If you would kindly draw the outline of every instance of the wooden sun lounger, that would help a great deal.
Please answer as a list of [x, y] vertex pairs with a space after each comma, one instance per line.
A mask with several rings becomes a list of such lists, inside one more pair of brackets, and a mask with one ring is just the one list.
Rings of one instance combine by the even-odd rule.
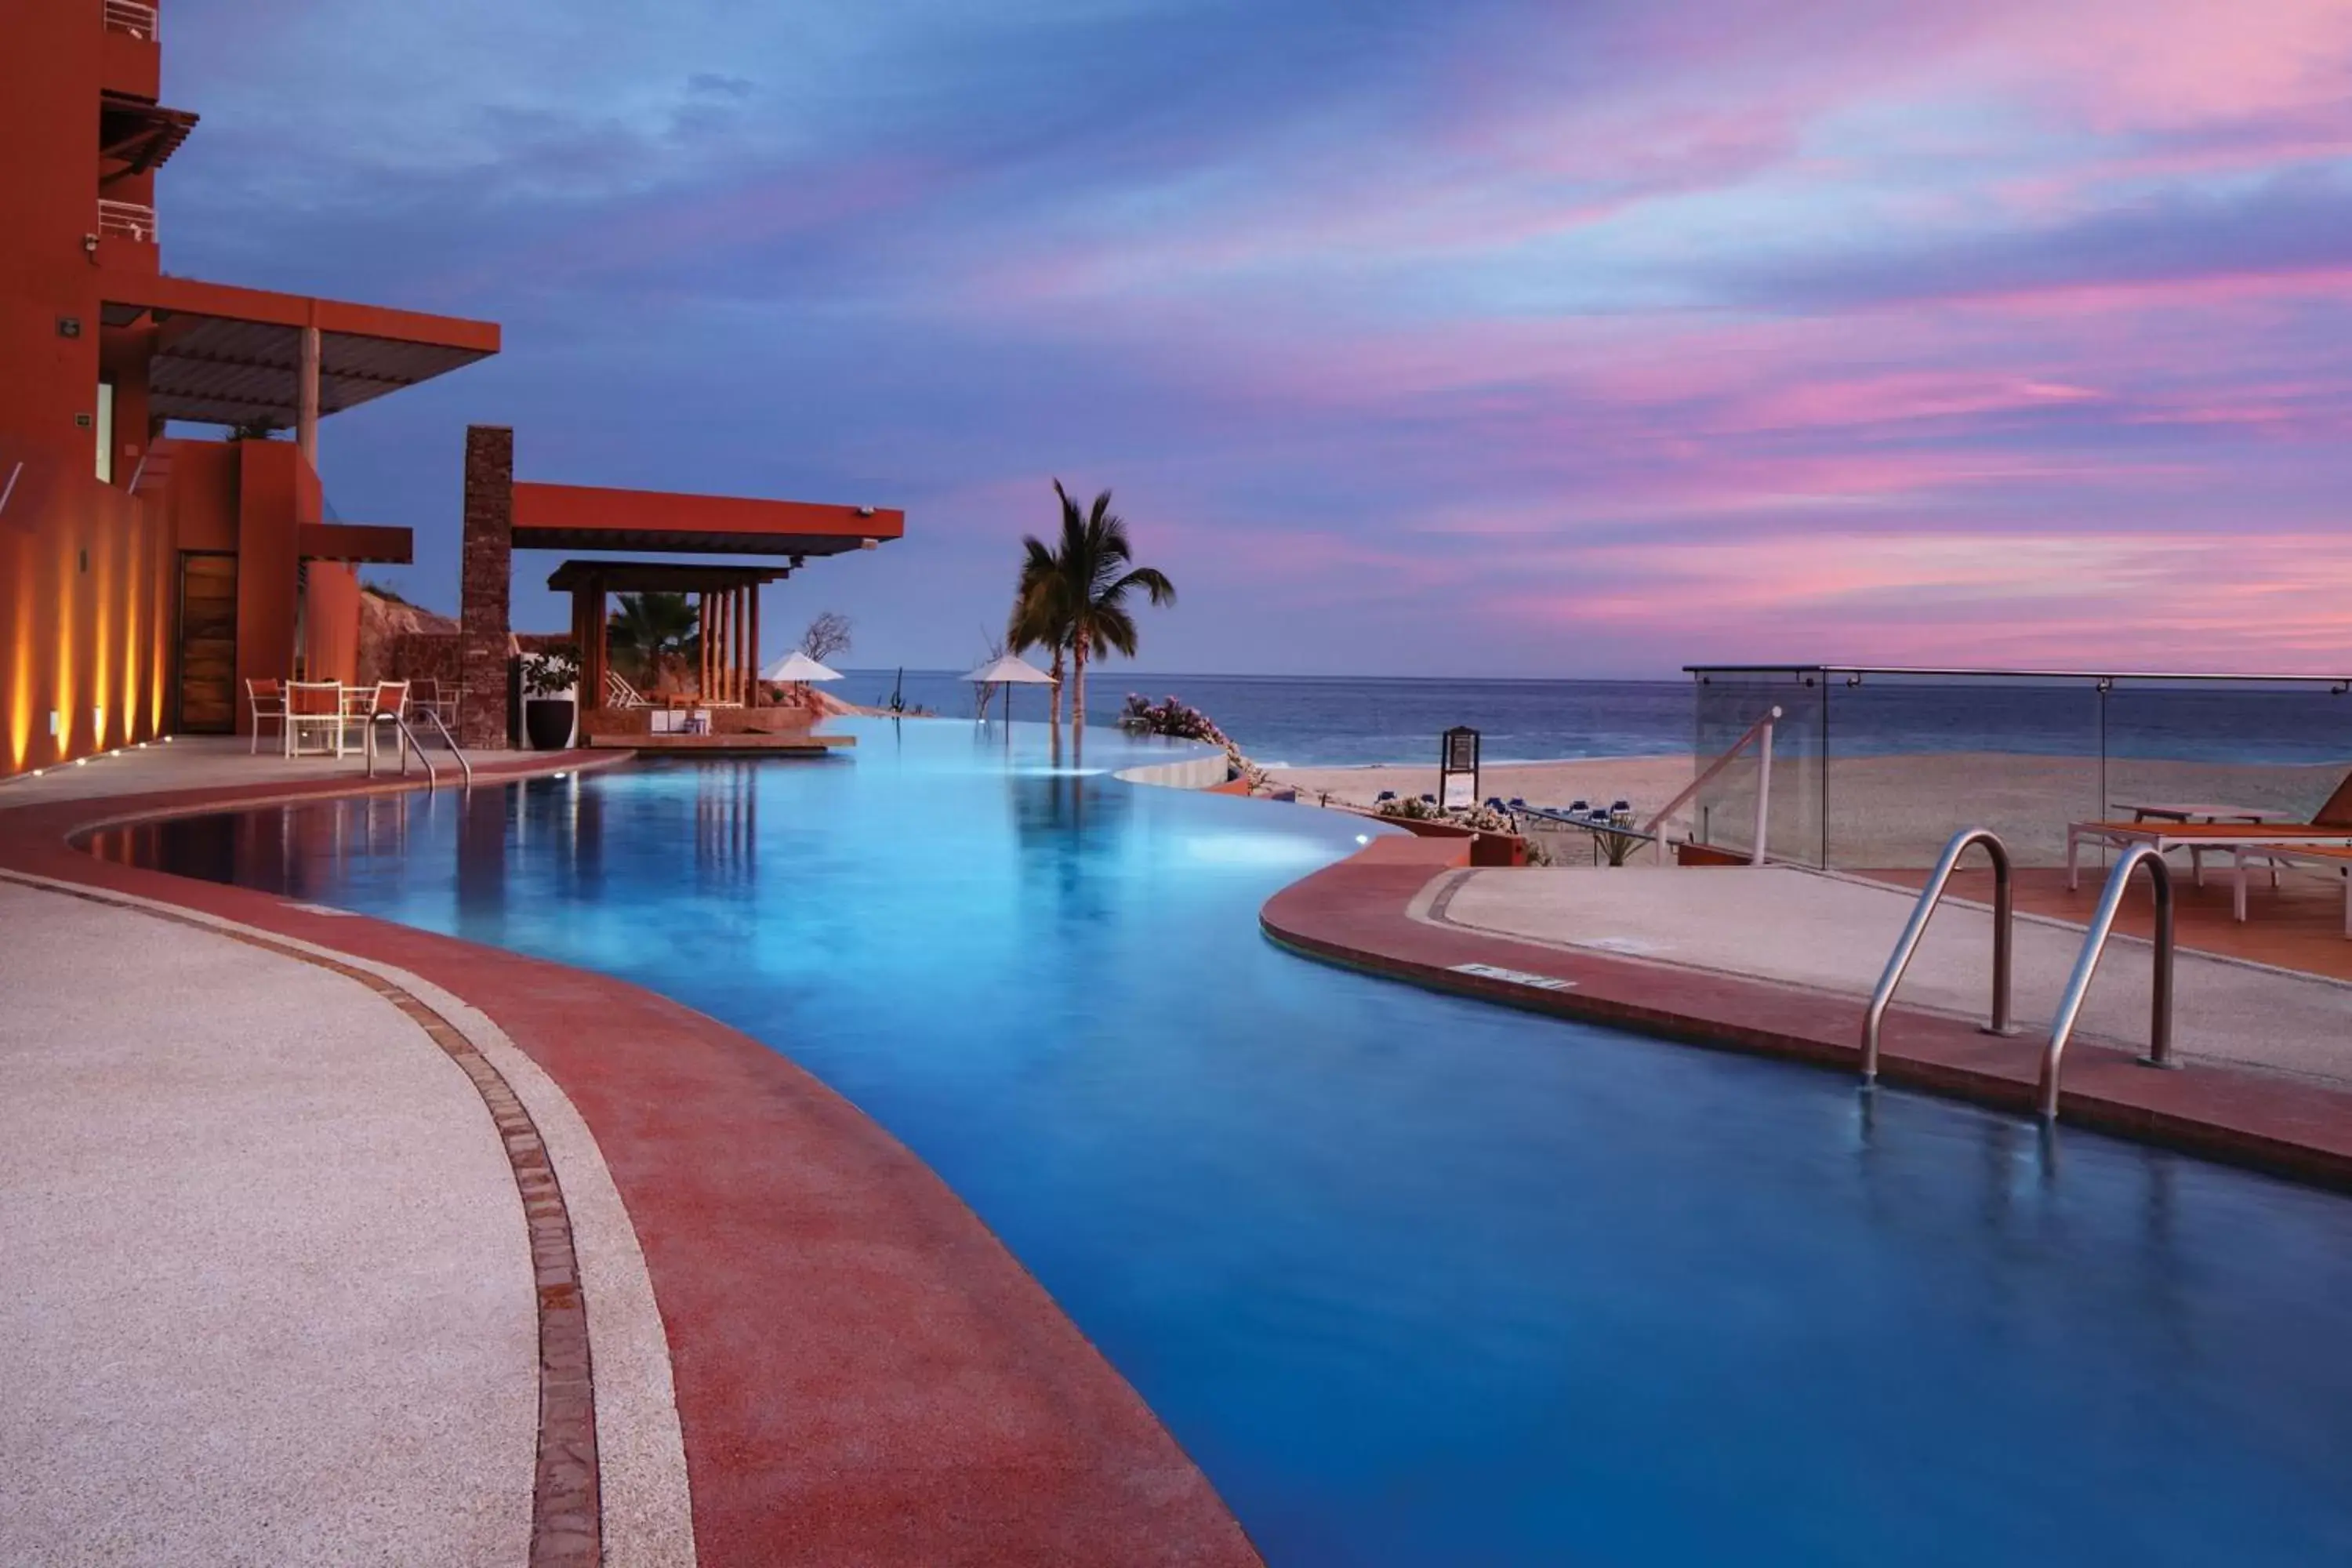
[[2274, 883], [2277, 864], [2317, 863], [2339, 867], [2347, 872], [2347, 937], [2352, 939], [2352, 774], [2348, 774], [2305, 823], [2145, 820], [2161, 811], [2219, 812], [2226, 807], [2137, 807], [2135, 821], [2077, 822], [2068, 825], [2066, 857], [2068, 889], [2078, 888], [2078, 851], [2085, 839], [2117, 845], [2149, 844], [2162, 853], [2183, 847], [2191, 852], [2193, 880], [2202, 886], [2202, 851], [2228, 852], [2233, 864], [2233, 916], [2242, 922], [2247, 919], [2247, 877], [2251, 863], [2260, 860], [2270, 866]]
[[[2085, 840], [2125, 846], [2146, 843], [2164, 854], [2177, 848], [2228, 852], [2231, 858], [2234, 881], [2232, 911], [2239, 921], [2247, 920], [2247, 877], [2252, 861], [2277, 858], [2292, 863], [2302, 858], [2352, 861], [2352, 825], [2293, 824], [2138, 822], [2080, 822], [2068, 825], [2066, 862], [2068, 889], [2079, 888], [2079, 849]], [[2347, 936], [2352, 936], [2352, 901], [2347, 901]], [[2195, 877], [2201, 886], [2201, 858], [2195, 863]]]
[[2294, 865], [2314, 866], [2337, 871], [2343, 878], [2345, 891], [2345, 935], [2352, 940], [2352, 847], [2325, 845], [2272, 846], [2242, 848], [2233, 852], [2234, 869], [2233, 910], [2238, 921], [2247, 920], [2246, 864], [2253, 859]]

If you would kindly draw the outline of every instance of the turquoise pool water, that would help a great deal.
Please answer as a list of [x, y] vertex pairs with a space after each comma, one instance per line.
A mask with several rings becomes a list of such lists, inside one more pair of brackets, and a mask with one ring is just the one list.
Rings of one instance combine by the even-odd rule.
[[[1847, 1079], [1450, 1000], [1297, 959], [1263, 941], [1254, 915], [1273, 890], [1354, 848], [1360, 825], [1333, 816], [1054, 772], [1038, 732], [861, 722], [854, 762], [659, 764], [477, 794], [319, 805], [140, 831], [141, 858], [625, 975], [730, 1021], [807, 1066], [891, 1129], [970, 1201], [1161, 1415], [1276, 1564], [2313, 1564], [2352, 1561], [2352, 1203], [2072, 1131], [2046, 1146], [2024, 1122], [1886, 1091], [1867, 1110]], [[1114, 735], [1093, 733], [1089, 765], [1133, 761]]]

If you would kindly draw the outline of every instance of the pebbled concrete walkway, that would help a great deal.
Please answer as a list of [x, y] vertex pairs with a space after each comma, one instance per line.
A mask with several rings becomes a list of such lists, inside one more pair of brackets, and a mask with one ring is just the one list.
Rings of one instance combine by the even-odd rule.
[[[1421, 913], [1456, 926], [1530, 941], [1866, 1000], [1915, 905], [1916, 892], [1839, 874], [1776, 867], [1696, 871], [1630, 867], [1614, 868], [1563, 868], [1471, 872], [1451, 883], [1441, 910], [1427, 902]], [[2175, 1045], [2181, 1058], [2352, 1088], [2352, 984], [2182, 950], [2175, 953]], [[1981, 1024], [1990, 1001], [1990, 910], [1948, 899], [1937, 911], [1897, 994], [1901, 1006]], [[2031, 1045], [2043, 1040], [2084, 936], [2083, 926], [2023, 916], [2015, 926], [2014, 1013]], [[2143, 1047], [2148, 1033], [2152, 947], [2120, 932], [2111, 942], [2088, 994], [2079, 1027], [2084, 1036]]]
[[0, 882], [0, 1563], [520, 1563], [528, 1552], [538, 1411], [538, 1327], [531, 1262], [515, 1178], [478, 1093], [444, 1052], [398, 1007], [350, 978], [208, 931], [57, 893]]

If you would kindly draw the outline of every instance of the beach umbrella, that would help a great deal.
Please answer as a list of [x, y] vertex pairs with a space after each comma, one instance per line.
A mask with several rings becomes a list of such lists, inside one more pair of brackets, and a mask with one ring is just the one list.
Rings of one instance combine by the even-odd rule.
[[839, 674], [800, 650], [795, 650], [762, 670], [762, 679], [772, 682], [824, 682], [843, 679]]
[[[962, 680], [979, 686], [1025, 684], [1055, 685], [1054, 677], [1012, 654], [1006, 654], [967, 674]], [[1010, 719], [1010, 690], [1006, 695], [1006, 718]]]

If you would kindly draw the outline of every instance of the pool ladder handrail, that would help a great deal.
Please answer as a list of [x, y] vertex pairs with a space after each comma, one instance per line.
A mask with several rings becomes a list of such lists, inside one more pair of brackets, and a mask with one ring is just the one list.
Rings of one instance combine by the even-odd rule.
[[1992, 993], [1990, 1020], [1984, 1033], [2011, 1037], [2018, 1032], [2011, 1020], [2014, 915], [2013, 876], [2011, 856], [2000, 837], [1988, 827], [1971, 827], [1958, 834], [1950, 840], [1927, 880], [1874, 988], [1866, 1011], [1862, 1038], [1862, 1077], [1865, 1087], [1874, 1084], [1878, 1068], [1883, 1020], [1896, 988], [1914, 956], [1963, 852], [1981, 843], [1989, 854], [1995, 875]]
[[2038, 1112], [2046, 1122], [2057, 1119], [2063, 1058], [2135, 870], [2144, 864], [2148, 868], [2155, 900], [2149, 1053], [2138, 1059], [2142, 1065], [2163, 1068], [2178, 1068], [2172, 1050], [2175, 900], [2171, 870], [2156, 846], [2139, 843], [2124, 851], [2110, 873], [2060, 1004], [2042, 1058], [2037, 1092]]
[[[405, 775], [408, 752], [412, 749], [425, 769], [428, 792], [437, 788], [437, 773], [428, 753], [404, 715], [388, 712], [372, 717], [368, 731], [367, 776], [374, 777], [373, 722], [388, 719], [394, 725], [402, 743], [394, 748], [400, 760], [400, 772]], [[470, 790], [473, 781], [470, 763], [440, 717], [429, 707], [420, 705], [417, 710], [433, 723], [458, 763], [465, 789]]]
[[[474, 781], [470, 763], [436, 709], [428, 705], [421, 709], [423, 715], [430, 721], [459, 764], [463, 787], [469, 790]], [[417, 748], [421, 757], [424, 753], [421, 745]]]

